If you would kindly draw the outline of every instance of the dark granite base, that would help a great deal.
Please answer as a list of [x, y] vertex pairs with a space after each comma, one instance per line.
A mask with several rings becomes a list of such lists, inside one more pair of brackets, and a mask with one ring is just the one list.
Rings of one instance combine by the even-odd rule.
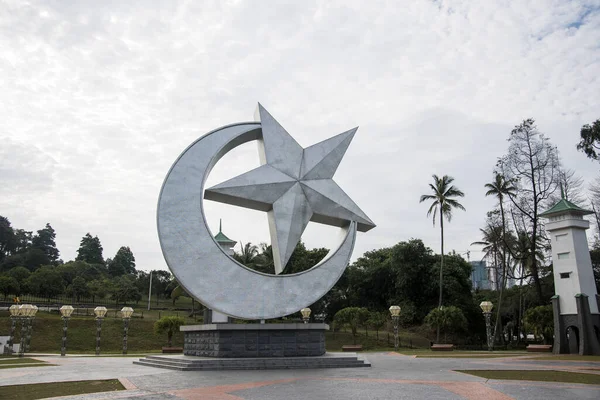
[[[590, 311], [589, 299], [587, 295], [583, 294], [579, 294], [575, 296], [575, 300], [577, 307], [577, 314], [562, 314], [560, 308], [558, 295], [552, 296], [552, 301], [554, 316], [554, 338], [553, 353], [559, 354], [600, 355], [600, 314], [592, 314]], [[569, 340], [567, 333], [567, 328], [571, 328], [574, 336]], [[600, 296], [596, 293], [596, 298], [592, 300], [597, 302], [600, 309]]]
[[207, 324], [182, 326], [180, 330], [184, 332], [184, 354], [190, 356], [215, 357], [224, 358], [320, 356], [325, 354], [325, 331], [330, 328], [325, 324]]

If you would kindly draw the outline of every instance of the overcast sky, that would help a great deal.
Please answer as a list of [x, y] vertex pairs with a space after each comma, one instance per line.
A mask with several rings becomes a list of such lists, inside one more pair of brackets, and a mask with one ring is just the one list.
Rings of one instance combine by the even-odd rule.
[[[597, 177], [600, 166], [575, 150], [581, 126], [600, 118], [600, 1], [287, 1], [36, 1], [0, 0], [0, 214], [8, 218], [14, 227], [35, 231], [50, 222], [56, 231], [62, 260], [74, 259], [81, 237], [88, 232], [101, 238], [105, 257], [113, 257], [120, 246], [131, 246], [139, 270], [166, 269], [156, 233], [156, 204], [163, 179], [174, 160], [190, 143], [207, 132], [227, 124], [251, 120], [258, 100], [305, 147], [358, 125], [358, 131], [334, 178], [378, 227], [357, 237], [354, 259], [366, 251], [417, 237], [439, 252], [439, 230], [426, 215], [428, 205], [417, 202], [428, 189], [432, 174], [451, 175], [466, 195], [461, 201], [468, 211], [458, 211], [446, 229], [446, 249], [463, 253], [471, 249], [471, 260], [482, 257], [470, 243], [479, 240], [486, 212], [494, 206], [493, 198], [485, 198], [483, 185], [491, 179], [496, 159], [506, 153], [511, 128], [530, 116], [558, 148], [564, 165], [577, 171], [588, 183]], [[267, 214], [206, 201], [206, 214], [214, 234], [222, 217], [225, 235], [239, 242], [268, 242]], [[257, 146], [250, 142], [227, 155], [215, 168], [207, 184], [214, 184], [258, 166]], [[304, 237], [307, 247], [335, 246], [337, 229], [310, 223]]]

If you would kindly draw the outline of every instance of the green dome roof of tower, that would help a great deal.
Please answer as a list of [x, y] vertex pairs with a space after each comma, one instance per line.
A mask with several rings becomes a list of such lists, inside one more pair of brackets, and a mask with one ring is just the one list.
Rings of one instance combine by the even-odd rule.
[[593, 212], [582, 208], [573, 203], [569, 201], [565, 198], [563, 190], [561, 186], [561, 200], [548, 210], [538, 215], [542, 217], [549, 217], [557, 214], [569, 212], [581, 215], [586, 215], [593, 214]]
[[219, 231], [214, 237], [214, 239], [220, 244], [231, 244], [231, 246], [234, 246], [237, 242], [230, 239], [225, 235], [222, 232], [222, 224], [220, 219], [219, 230]]

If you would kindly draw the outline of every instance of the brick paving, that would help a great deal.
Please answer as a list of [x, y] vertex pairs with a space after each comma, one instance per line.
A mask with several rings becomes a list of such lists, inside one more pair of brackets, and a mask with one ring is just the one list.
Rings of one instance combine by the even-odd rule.
[[132, 357], [68, 357], [45, 356], [38, 359], [57, 365], [53, 367], [28, 367], [0, 371], [0, 387], [6, 385], [97, 379], [120, 379], [127, 390], [116, 392], [61, 397], [62, 400], [109, 400], [116, 399], [139, 400], [182, 400], [327, 399], [332, 398], [355, 399], [452, 399], [483, 400], [536, 399], [544, 400], [561, 399], [600, 399], [600, 385], [587, 385], [518, 381], [489, 380], [457, 372], [453, 370], [486, 369], [506, 369], [559, 370], [599, 374], [600, 362], [535, 361], [526, 356], [488, 359], [474, 358], [418, 358], [390, 353], [365, 353], [373, 367], [353, 369], [226, 371], [197, 371], [181, 372], [134, 365]]

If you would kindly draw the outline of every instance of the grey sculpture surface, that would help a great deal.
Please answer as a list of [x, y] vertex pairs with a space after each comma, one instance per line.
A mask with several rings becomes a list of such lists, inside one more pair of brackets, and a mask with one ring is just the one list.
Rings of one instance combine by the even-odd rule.
[[[315, 302], [331, 288], [342, 274], [350, 259], [357, 229], [365, 231], [374, 227], [373, 223], [331, 179], [356, 129], [344, 133], [303, 150], [288, 133], [259, 105], [260, 123], [244, 123], [223, 127], [204, 136], [188, 147], [176, 161], [166, 177], [159, 199], [157, 217], [159, 237], [165, 260], [183, 288], [207, 306], [234, 317], [253, 319], [275, 318], [293, 313]], [[286, 275], [268, 275], [246, 268], [225, 254], [214, 240], [204, 217], [202, 199], [205, 182], [211, 170], [221, 157], [233, 148], [252, 140], [257, 140], [263, 166], [206, 190], [203, 197], [210, 199], [268, 212], [276, 269], [279, 274], [289, 259], [309, 220], [342, 227], [341, 244], [316, 266], [301, 273]]]
[[204, 197], [208, 199], [268, 212], [270, 233], [276, 274], [281, 274], [309, 221], [313, 221], [342, 227], [353, 221], [358, 222], [358, 231], [366, 231], [376, 226], [371, 221], [332, 179], [337, 168], [357, 129], [353, 129], [304, 149], [287, 132], [259, 103], [255, 117], [261, 123], [262, 137], [259, 142], [260, 167], [206, 190]]

